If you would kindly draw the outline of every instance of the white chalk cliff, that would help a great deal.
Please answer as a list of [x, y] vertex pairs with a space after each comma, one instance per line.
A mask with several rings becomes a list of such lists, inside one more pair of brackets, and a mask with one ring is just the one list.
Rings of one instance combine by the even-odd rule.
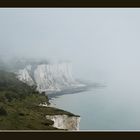
[[[38, 91], [40, 92], [44, 92], [47, 94], [53, 92], [61, 91], [66, 90], [82, 87], [86, 86], [83, 84], [82, 84], [74, 79], [71, 72], [72, 71], [72, 67], [71, 64], [67, 63], [53, 64], [47, 64], [43, 63], [45, 64], [26, 65], [23, 69], [18, 70], [18, 72], [16, 72], [17, 76], [18, 79], [25, 83], [26, 83], [31, 86], [35, 85], [36, 86]], [[53, 126], [60, 129], [75, 130], [79, 130], [80, 117], [76, 116], [71, 116], [63, 114], [64, 115], [47, 115], [46, 118], [54, 121], [54, 122]], [[45, 103], [41, 103], [43, 104], [39, 104], [39, 106], [49, 106]]]
[[51, 120], [55, 122], [54, 123], [53, 126], [60, 129], [75, 130], [79, 130], [80, 117], [75, 116], [61, 115], [46, 115], [46, 118]]
[[35, 84], [29, 73], [30, 70], [31, 72], [31, 66], [27, 66], [26, 68], [19, 70], [17, 74], [18, 74], [18, 79], [25, 83], [26, 83], [31, 86]]
[[[26, 83], [31, 86], [35, 85], [40, 93], [43, 92], [47, 93], [63, 91], [64, 90], [77, 88], [86, 86], [83, 84], [82, 84], [74, 79], [71, 73], [71, 69], [72, 69], [71, 65], [69, 63], [51, 64], [47, 64], [43, 63], [45, 64], [40, 64], [30, 65], [24, 66], [26, 67], [17, 71], [19, 72], [16, 72], [17, 76], [18, 79], [25, 83]], [[47, 115], [46, 118], [49, 119], [53, 120], [54, 122], [53, 126], [60, 129], [75, 130], [79, 130], [79, 127], [80, 117], [76, 116], [71, 116], [63, 114], [64, 115]], [[48, 106], [47, 103], [41, 103], [43, 104], [39, 104], [39, 106]]]
[[30, 85], [36, 85], [39, 92], [56, 91], [61, 91], [65, 89], [80, 87], [85, 85], [81, 84], [74, 79], [71, 73], [71, 69], [72, 69], [70, 64], [66, 63], [61, 63], [59, 64], [40, 64], [35, 66], [29, 65], [28, 65], [23, 69], [19, 70], [17, 74], [18, 79]]

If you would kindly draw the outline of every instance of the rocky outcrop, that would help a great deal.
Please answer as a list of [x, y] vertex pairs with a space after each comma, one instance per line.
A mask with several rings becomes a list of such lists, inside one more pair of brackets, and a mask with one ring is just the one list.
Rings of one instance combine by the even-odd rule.
[[31, 86], [35, 84], [32, 78], [29, 73], [29, 69], [27, 68], [29, 68], [27, 65], [27, 67], [23, 69], [18, 71], [18, 79], [23, 82], [26, 83]]
[[53, 127], [59, 128], [59, 129], [74, 130], [79, 130], [80, 117], [76, 116], [61, 115], [46, 115], [46, 118], [50, 120], [54, 121]]

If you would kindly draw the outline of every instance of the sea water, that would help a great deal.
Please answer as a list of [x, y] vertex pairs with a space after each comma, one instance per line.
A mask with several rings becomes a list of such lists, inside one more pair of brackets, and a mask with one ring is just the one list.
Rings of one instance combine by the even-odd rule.
[[126, 81], [128, 82], [121, 81], [116, 84], [116, 83], [109, 84], [105, 87], [99, 88], [92, 88], [92, 90], [74, 94], [68, 94], [60, 96], [57, 98], [53, 98], [51, 101], [56, 107], [69, 111], [75, 114], [80, 115], [81, 119], [80, 124], [80, 130], [140, 130], [140, 86], [131, 80], [130, 79], [131, 82]]

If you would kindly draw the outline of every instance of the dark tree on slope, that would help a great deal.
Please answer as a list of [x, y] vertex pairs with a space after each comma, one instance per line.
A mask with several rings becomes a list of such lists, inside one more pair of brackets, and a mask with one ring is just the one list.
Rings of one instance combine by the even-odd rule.
[[7, 111], [2, 107], [0, 107], [0, 116], [4, 116], [7, 115]]

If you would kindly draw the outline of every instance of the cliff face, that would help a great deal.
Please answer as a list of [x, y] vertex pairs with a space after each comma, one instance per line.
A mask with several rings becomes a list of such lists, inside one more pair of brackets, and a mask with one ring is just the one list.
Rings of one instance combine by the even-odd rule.
[[[36, 85], [39, 92], [46, 92], [47, 94], [53, 92], [57, 92], [65, 91], [67, 90], [71, 92], [71, 89], [75, 89], [81, 87], [86, 87], [84, 86], [86, 85], [82, 84], [74, 79], [71, 73], [71, 65], [67, 63], [62, 63], [60, 64], [44, 64], [28, 65], [23, 69], [21, 69], [16, 73], [19, 80], [20, 80], [25, 83], [26, 83], [31, 86]], [[60, 129], [75, 130], [79, 130], [80, 117], [73, 115], [68, 115], [64, 113], [65, 114], [60, 114], [46, 115], [46, 119], [52, 120], [54, 122], [53, 127]], [[48, 105], [46, 104], [41, 104], [38, 106], [46, 106], [47, 109], [48, 107]]]
[[53, 127], [59, 128], [60, 129], [75, 130], [79, 130], [80, 117], [76, 116], [61, 115], [46, 115], [46, 118], [50, 120], [54, 121]]
[[26, 83], [31, 86], [35, 84], [31, 76], [30, 76], [28, 67], [27, 67], [23, 69], [18, 71], [18, 79], [23, 82]]
[[17, 75], [18, 79], [30, 85], [36, 85], [39, 92], [54, 91], [61, 91], [65, 89], [75, 88], [77, 87], [81, 87], [85, 85], [81, 84], [74, 79], [71, 73], [71, 65], [67, 63], [62, 63], [60, 64], [42, 64], [34, 66], [30, 65], [26, 66], [25, 68], [18, 71]]

